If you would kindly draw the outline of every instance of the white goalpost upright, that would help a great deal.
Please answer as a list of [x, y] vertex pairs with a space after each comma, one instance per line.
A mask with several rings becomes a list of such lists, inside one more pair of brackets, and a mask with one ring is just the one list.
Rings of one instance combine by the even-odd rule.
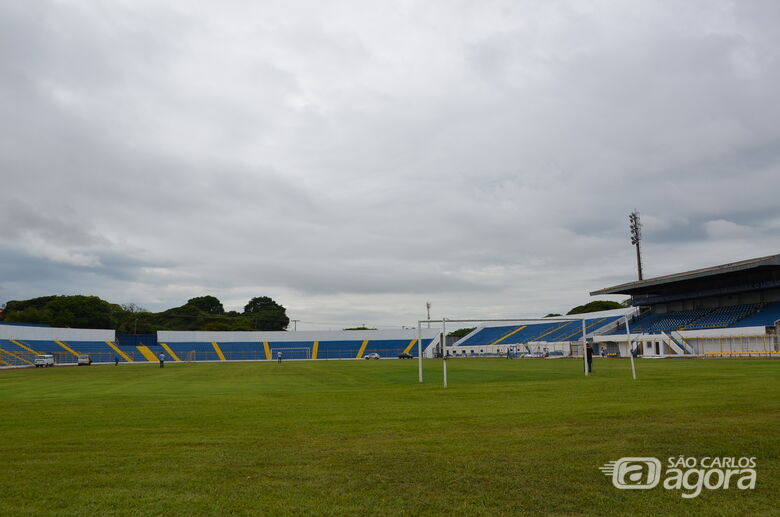
[[626, 329], [627, 339], [627, 349], [631, 360], [632, 376], [633, 379], [636, 380], [636, 371], [635, 367], [634, 358], [633, 348], [631, 344], [631, 336], [629, 328], [628, 314], [624, 315], [624, 320]]
[[[418, 320], [418, 373], [419, 383], [423, 383], [423, 358], [422, 335], [422, 323], [441, 323], [442, 327], [442, 331], [440, 341], [443, 367], [443, 387], [447, 387], [448, 383], [447, 374], [446, 329], [447, 322], [452, 323], [473, 323], [496, 322], [508, 322], [517, 323], [534, 322], [532, 323], [543, 322], [547, 323], [554, 322], [574, 322], [581, 321], [582, 329], [582, 353], [585, 376], [589, 376], [590, 372], [587, 357], [587, 330], [585, 318], [526, 318], [504, 319], [451, 319], [443, 317], [440, 319], [434, 319]], [[633, 380], [636, 379], [636, 373], [633, 355], [630, 348], [630, 336], [627, 316], [624, 316], [625, 320], [626, 330], [629, 340], [629, 355], [631, 362]]]

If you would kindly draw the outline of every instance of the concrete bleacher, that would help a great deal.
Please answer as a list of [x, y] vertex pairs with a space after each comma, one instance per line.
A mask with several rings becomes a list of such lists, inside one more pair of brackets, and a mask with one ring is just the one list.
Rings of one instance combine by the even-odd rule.
[[776, 322], [780, 320], [780, 302], [773, 302], [764, 305], [757, 311], [736, 322], [732, 323], [731, 327], [775, 326]]
[[[754, 303], [722, 307], [669, 312], [665, 313], [649, 313], [642, 316], [630, 323], [630, 329], [632, 333], [645, 333], [650, 334], [673, 331], [760, 326], [772, 326], [780, 317], [780, 301], [767, 304]], [[624, 331], [624, 327], [622, 326], [615, 332]]]
[[29, 366], [32, 362], [36, 354], [35, 351], [31, 351], [18, 343], [10, 340], [0, 339], [0, 361], [2, 366]]
[[745, 304], [733, 306], [721, 307], [712, 310], [704, 316], [697, 319], [685, 326], [686, 329], [709, 328], [726, 328], [731, 326], [738, 321], [744, 319], [749, 315], [757, 312], [762, 308], [763, 304], [756, 303], [752, 304]]
[[317, 359], [351, 359], [356, 357], [362, 346], [363, 340], [328, 340], [326, 341], [319, 341]]
[[0, 325], [0, 347], [5, 353], [0, 352], [0, 361], [10, 363], [3, 358], [12, 354], [26, 359], [22, 363], [34, 360], [35, 355], [42, 354], [50, 354], [54, 356], [56, 364], [71, 364], [76, 363], [79, 354], [91, 354], [94, 361], [112, 361], [115, 353], [107, 343], [114, 340], [115, 334], [113, 330], [59, 328], [36, 325]]
[[476, 329], [471, 333], [455, 343], [455, 347], [477, 347], [524, 344], [528, 343], [545, 342], [549, 343], [578, 341], [582, 339], [582, 325], [581, 320], [585, 319], [586, 333], [589, 335], [623, 318], [623, 310], [617, 314], [607, 313], [595, 313], [572, 316], [577, 321], [563, 321], [552, 318], [548, 321], [530, 321], [524, 324], [518, 321], [519, 324], [491, 326], [487, 324]]
[[[214, 347], [210, 341], [204, 342], [183, 342], [179, 343], [173, 342], [166, 342], [166, 344], [178, 357], [182, 361], [218, 361], [220, 359]], [[166, 353], [162, 349], [161, 353]], [[170, 360], [175, 360], [172, 356]]]
[[[370, 330], [368, 331], [306, 331], [290, 332], [284, 331], [270, 332], [186, 332], [160, 331], [157, 336], [160, 344], [168, 347], [182, 360], [208, 361], [227, 360], [276, 360], [276, 353], [281, 351], [284, 359], [355, 359], [370, 353], [379, 353], [382, 358], [397, 357], [407, 349], [412, 356], [418, 356], [417, 330]], [[424, 329], [422, 343], [424, 349], [428, 347], [439, 332], [435, 329]]]
[[[34, 328], [22, 326], [7, 326], [4, 334], [0, 334], [0, 366], [31, 366], [36, 354], [53, 354], [57, 364], [74, 364], [80, 354], [90, 354], [95, 362], [157, 362], [161, 353], [165, 354], [167, 361], [208, 361], [275, 360], [277, 352], [281, 351], [284, 359], [355, 359], [371, 353], [379, 353], [382, 358], [394, 358], [407, 351], [412, 356], [418, 356], [417, 330], [387, 331], [256, 332], [184, 332], [162, 331], [155, 335], [144, 335], [142, 339], [128, 339], [136, 336], [122, 336], [122, 341], [116, 342], [113, 331], [99, 331], [80, 329]], [[422, 343], [423, 349], [428, 348], [439, 332], [435, 329], [424, 329]]]
[[656, 332], [677, 330], [682, 328], [705, 316], [711, 312], [711, 309], [696, 309], [694, 310], [671, 312], [664, 314], [652, 325], [648, 328], [648, 332], [652, 333]]
[[[364, 350], [363, 354], [374, 353], [379, 353], [383, 357], [397, 357], [407, 349], [409, 349], [409, 354], [413, 356], [417, 356], [417, 352], [416, 339], [400, 339], [396, 340], [392, 339], [388, 339], [384, 340], [370, 340]], [[423, 340], [423, 349], [426, 345], [426, 340]], [[411, 341], [415, 341], [414, 346]]]

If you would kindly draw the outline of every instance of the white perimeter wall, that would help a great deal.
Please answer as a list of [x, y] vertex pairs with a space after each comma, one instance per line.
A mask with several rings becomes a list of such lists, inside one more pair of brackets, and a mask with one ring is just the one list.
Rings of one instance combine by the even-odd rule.
[[[158, 342], [165, 343], [190, 342], [216, 342], [220, 343], [243, 342], [292, 342], [299, 341], [304, 342], [323, 341], [404, 340], [417, 339], [417, 329], [411, 330], [365, 330], [347, 331], [255, 331], [251, 332], [233, 331], [157, 331]], [[424, 328], [422, 332], [422, 339], [432, 339], [438, 335], [439, 330]]]
[[[678, 331], [673, 332], [675, 336], [680, 335], [694, 351], [695, 356], [711, 352], [749, 351], [777, 350], [778, 345], [776, 337], [766, 334], [766, 328], [762, 326], [755, 327], [743, 327]], [[672, 351], [665, 345], [663, 336], [659, 334], [637, 334], [631, 333], [631, 341], [640, 341], [642, 345], [644, 355], [654, 355], [654, 344], [659, 343], [659, 355], [674, 355]], [[610, 335], [601, 335], [594, 338], [594, 343], [617, 342], [622, 355], [626, 355], [628, 351], [626, 333]]]
[[47, 327], [32, 327], [12, 325], [4, 325], [0, 324], [0, 339], [36, 340], [43, 341], [53, 341], [57, 340], [66, 341], [115, 341], [115, 331], [102, 329], [82, 329]]

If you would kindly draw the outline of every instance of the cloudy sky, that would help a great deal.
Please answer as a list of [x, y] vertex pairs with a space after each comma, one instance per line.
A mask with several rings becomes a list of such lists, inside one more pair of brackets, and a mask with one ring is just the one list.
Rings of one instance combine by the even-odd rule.
[[382, 328], [416, 324], [431, 300], [433, 317], [532, 317], [565, 310], [590, 300], [589, 291], [635, 279], [637, 266], [626, 228], [629, 211], [639, 209], [644, 225], [645, 274], [649, 277], [780, 252], [780, 2], [769, 1], [376, 1], [32, 1], [0, 0], [0, 302], [52, 294], [94, 294], [115, 303], [135, 303], [154, 311], [182, 304], [190, 297], [211, 294], [238, 311], [252, 296], [269, 295], [287, 307], [300, 329], [336, 328], [363, 323]]

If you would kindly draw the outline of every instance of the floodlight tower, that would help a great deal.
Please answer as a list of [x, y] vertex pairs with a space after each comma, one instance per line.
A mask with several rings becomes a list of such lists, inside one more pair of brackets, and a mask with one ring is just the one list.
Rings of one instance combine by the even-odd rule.
[[629, 216], [631, 238], [631, 242], [636, 248], [638, 275], [638, 280], [643, 281], [643, 271], [641, 257], [641, 228], [640, 215], [635, 209]]
[[[426, 302], [427, 315], [427, 319], [430, 320], [430, 311], [432, 305], [430, 301]], [[430, 321], [428, 323], [428, 328], [430, 328]]]

